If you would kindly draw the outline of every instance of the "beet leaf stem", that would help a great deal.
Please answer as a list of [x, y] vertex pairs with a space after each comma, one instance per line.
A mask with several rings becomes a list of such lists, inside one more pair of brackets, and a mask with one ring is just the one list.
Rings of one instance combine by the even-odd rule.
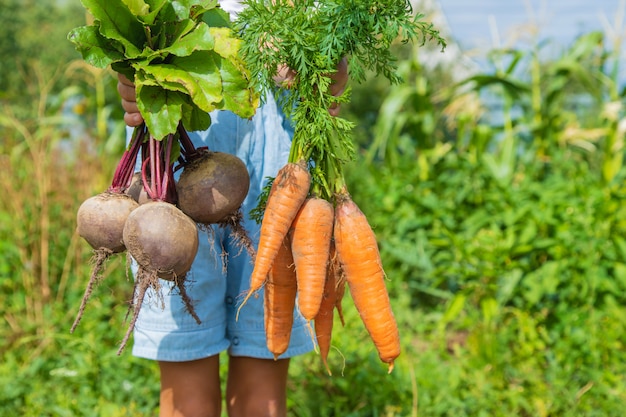
[[116, 193], [123, 193], [131, 184], [138, 155], [144, 141], [145, 131], [145, 126], [143, 125], [136, 128], [135, 129], [129, 145], [123, 154], [116, 168], [111, 185], [108, 190], [109, 192]]

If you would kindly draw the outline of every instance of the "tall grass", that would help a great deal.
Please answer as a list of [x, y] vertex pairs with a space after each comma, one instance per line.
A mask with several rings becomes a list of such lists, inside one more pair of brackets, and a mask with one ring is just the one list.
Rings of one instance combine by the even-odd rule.
[[5, 314], [5, 318], [13, 330], [32, 328], [37, 336], [48, 330], [50, 307], [64, 299], [70, 277], [75, 271], [74, 266], [84, 264], [87, 254], [83, 245], [79, 245], [74, 229], [75, 218], [74, 209], [81, 198], [88, 194], [100, 179], [96, 174], [103, 165], [89, 149], [89, 137], [72, 138], [68, 129], [72, 121], [63, 114], [63, 97], [50, 97], [51, 88], [59, 81], [59, 74], [46, 78], [44, 69], [35, 68], [36, 80], [26, 91], [38, 93], [32, 96], [32, 108], [15, 109], [8, 105], [3, 105], [0, 121], [3, 128], [2, 156], [4, 169], [0, 173], [0, 186], [3, 197], [0, 208], [10, 221], [3, 233], [3, 242], [14, 242], [11, 282], [23, 291], [11, 291], [15, 312]]
[[557, 48], [550, 40], [489, 50], [482, 59], [487, 68], [454, 83], [444, 76], [426, 73], [417, 48], [401, 63], [400, 70], [406, 82], [390, 89], [381, 104], [379, 116], [373, 129], [372, 144], [367, 151], [368, 161], [384, 159], [393, 166], [400, 155], [411, 155], [423, 169], [422, 179], [428, 175], [428, 167], [450, 151], [463, 152], [488, 168], [504, 184], [510, 184], [520, 157], [544, 159], [557, 149], [568, 148], [584, 155], [588, 163], [601, 167], [598, 171], [606, 183], [613, 181], [623, 165], [625, 123], [621, 122], [625, 115], [622, 86], [623, 79], [620, 65], [623, 61], [622, 43], [624, 32], [623, 22], [617, 19], [610, 33], [594, 32], [581, 35], [570, 44]]
[[[128, 392], [107, 392], [113, 381], [100, 381], [104, 376], [120, 365], [120, 359], [111, 354], [120, 337], [126, 303], [132, 291], [132, 284], [126, 280], [123, 260], [112, 261], [103, 278], [106, 297], [95, 296], [83, 326], [73, 336], [69, 333], [90, 269], [91, 250], [75, 232], [75, 217], [78, 206], [87, 197], [106, 188], [115, 162], [115, 155], [105, 152], [107, 142], [97, 139], [103, 132], [91, 128], [91, 118], [79, 116], [83, 109], [99, 105], [83, 102], [97, 97], [89, 83], [68, 82], [66, 69], [50, 74], [46, 69], [34, 65], [30, 72], [37, 76], [22, 87], [28, 107], [3, 103], [0, 112], [0, 158], [2, 169], [0, 173], [0, 220], [0, 245], [3, 255], [0, 259], [0, 282], [1, 312], [4, 325], [0, 326], [0, 354], [3, 358], [0, 373], [0, 385], [6, 387], [0, 395], [0, 415], [86, 415], [88, 409], [108, 398], [129, 397], [125, 407], [115, 406], [116, 410], [135, 409], [137, 405]], [[111, 76], [104, 74], [99, 81], [111, 89]], [[87, 397], [78, 402], [75, 396], [88, 391]], [[151, 394], [145, 399], [153, 406], [155, 397]], [[65, 387], [62, 392], [54, 388], [61, 384]], [[136, 369], [146, 369], [146, 363]]]

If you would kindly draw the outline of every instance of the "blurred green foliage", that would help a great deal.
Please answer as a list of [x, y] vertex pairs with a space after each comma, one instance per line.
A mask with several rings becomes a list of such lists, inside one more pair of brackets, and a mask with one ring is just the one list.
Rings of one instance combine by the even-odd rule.
[[17, 86], [22, 85], [25, 80], [34, 76], [30, 69], [30, 65], [35, 61], [51, 73], [61, 70], [71, 59], [75, 59], [79, 56], [74, 50], [74, 46], [65, 40], [68, 32], [78, 22], [84, 21], [85, 13], [79, 1], [33, 0], [0, 0], [1, 17], [0, 34], [0, 53], [5, 59], [0, 60], [0, 100], [9, 100], [13, 103], [22, 102], [23, 98]]
[[[289, 384], [290, 416], [621, 416], [626, 399], [626, 365], [622, 358], [626, 342], [626, 189], [623, 184], [624, 94], [613, 66], [620, 56], [600, 33], [583, 35], [559, 56], [542, 54], [543, 45], [489, 52], [490, 68], [459, 80], [451, 68], [426, 68], [419, 49], [398, 49], [404, 83], [393, 87], [378, 78], [354, 89], [353, 100], [343, 113], [358, 123], [355, 137], [360, 147], [359, 159], [349, 166], [349, 191], [368, 217], [378, 237], [394, 310], [402, 336], [403, 352], [390, 376], [379, 360], [347, 293], [344, 303], [346, 327], [337, 321], [329, 361], [333, 376], [329, 378], [316, 353], [293, 359]], [[75, 233], [75, 212], [81, 201], [106, 187], [122, 146], [121, 117], [113, 74], [83, 66], [76, 58], [64, 34], [85, 19], [76, 2], [27, 2], [0, 0], [0, 50], [20, 59], [1, 61], [0, 134], [0, 252], [0, 341], [0, 415], [57, 416], [149, 416], [158, 414], [158, 372], [154, 363], [132, 357], [128, 348], [119, 358], [115, 353], [126, 328], [125, 315], [132, 288], [126, 275], [124, 256], [112, 258], [75, 334], [68, 334], [90, 272], [90, 249]], [[30, 51], [47, 48], [49, 54], [33, 61]], [[38, 37], [39, 28], [52, 23], [57, 30]], [[31, 34], [17, 40], [17, 27]]]

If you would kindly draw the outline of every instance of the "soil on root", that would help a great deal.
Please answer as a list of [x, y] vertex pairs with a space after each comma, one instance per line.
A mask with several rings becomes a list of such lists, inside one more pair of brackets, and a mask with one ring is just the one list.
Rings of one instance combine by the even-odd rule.
[[[253, 242], [243, 224], [243, 215], [241, 209], [239, 209], [234, 212], [224, 217], [224, 219], [217, 223], [218, 227], [225, 229], [229, 229], [230, 236], [234, 239], [235, 247], [239, 249], [238, 255], [241, 251], [245, 250], [254, 262], [256, 255], [256, 250]], [[207, 232], [210, 236], [212, 235], [211, 230], [212, 223], [208, 224], [200, 223], [199, 226], [200, 230]]]
[[73, 333], [78, 325], [84, 313], [88, 301], [95, 287], [99, 282], [101, 278], [101, 274], [104, 269], [105, 262], [115, 253], [111, 250], [106, 248], [100, 248], [95, 250], [91, 259], [92, 267], [92, 272], [86, 287], [77, 315], [69, 333]]
[[256, 251], [253, 243], [242, 223], [243, 219], [243, 215], [241, 209], [238, 210], [230, 214], [217, 224], [224, 228], [230, 227], [231, 235], [234, 239], [237, 247], [241, 250], [246, 250], [253, 262], [256, 256]]
[[[149, 271], [143, 267], [139, 266], [135, 276], [135, 282], [133, 296], [129, 303], [129, 308], [127, 314], [127, 319], [132, 311], [132, 316], [126, 333], [120, 344], [117, 354], [120, 355], [124, 349], [135, 327], [147, 291], [151, 288], [163, 305], [162, 287], [159, 279], [159, 275], [157, 271]], [[186, 310], [194, 319], [200, 325], [201, 321], [196, 312], [192, 301], [186, 289], [185, 282], [186, 284], [185, 276], [177, 276], [172, 279], [181, 297]]]

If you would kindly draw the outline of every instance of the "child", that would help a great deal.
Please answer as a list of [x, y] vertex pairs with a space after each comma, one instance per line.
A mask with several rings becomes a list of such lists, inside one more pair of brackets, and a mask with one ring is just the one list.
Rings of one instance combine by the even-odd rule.
[[[153, 294], [147, 294], [135, 327], [133, 355], [158, 361], [161, 381], [160, 417], [221, 416], [222, 398], [219, 370], [219, 353], [227, 349], [229, 360], [225, 397], [228, 416], [286, 416], [286, 385], [290, 357], [311, 351], [314, 346], [304, 320], [296, 313], [289, 349], [276, 361], [267, 349], [264, 330], [263, 296], [252, 297], [242, 308], [237, 321], [235, 315], [242, 295], [246, 293], [253, 265], [246, 251], [240, 250], [230, 238], [228, 229], [214, 227], [209, 238], [205, 232], [201, 232], [199, 250], [193, 265], [187, 276], [187, 291], [195, 302], [195, 310], [202, 322], [199, 326], [186, 310], [171, 282], [162, 281], [165, 310]], [[206, 146], [211, 150], [235, 154], [247, 164], [251, 181], [249, 193], [242, 206], [244, 218], [243, 226], [257, 245], [260, 226], [248, 217], [255, 204], [268, 176], [273, 177], [287, 161], [292, 137], [292, 127], [270, 94], [251, 120], [243, 119], [228, 111], [211, 112], [212, 124], [206, 132], [189, 132], [195, 147]], [[119, 75], [118, 89], [125, 112], [124, 121], [131, 128], [143, 122], [136, 105], [134, 85], [126, 77]], [[338, 66], [331, 92], [340, 96], [348, 82], [347, 65], [344, 59]], [[237, 0], [220, 1], [221, 6], [232, 15], [242, 7]], [[292, 75], [288, 68], [277, 69], [277, 83]], [[333, 116], [339, 113], [339, 105], [334, 105], [328, 110]]]

